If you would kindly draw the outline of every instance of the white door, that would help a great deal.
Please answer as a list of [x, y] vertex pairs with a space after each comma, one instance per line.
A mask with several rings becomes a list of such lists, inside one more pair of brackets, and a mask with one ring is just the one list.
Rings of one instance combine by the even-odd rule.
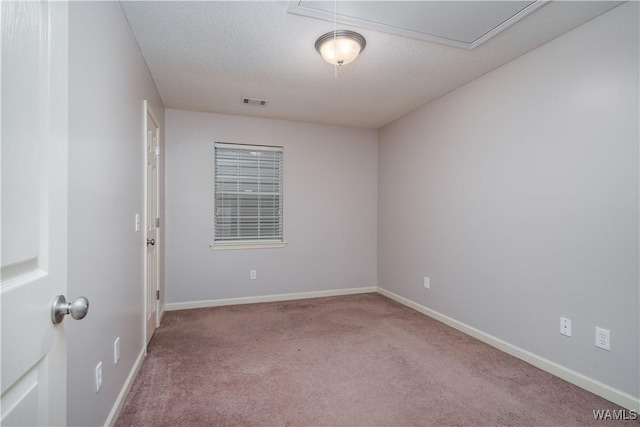
[[159, 146], [159, 129], [158, 122], [155, 117], [147, 102], [145, 102], [146, 126], [146, 202], [145, 210], [146, 236], [145, 284], [146, 304], [145, 317], [146, 329], [146, 342], [148, 346], [157, 325], [158, 301], [157, 293], [158, 289], [159, 238], [158, 227], [158, 198], [158, 166]]
[[66, 354], [65, 323], [54, 325], [51, 319], [51, 304], [56, 295], [65, 293], [67, 274], [67, 179], [68, 61], [68, 5], [62, 2], [0, 1], [1, 72], [1, 225], [1, 409], [2, 425], [64, 425], [66, 421]]

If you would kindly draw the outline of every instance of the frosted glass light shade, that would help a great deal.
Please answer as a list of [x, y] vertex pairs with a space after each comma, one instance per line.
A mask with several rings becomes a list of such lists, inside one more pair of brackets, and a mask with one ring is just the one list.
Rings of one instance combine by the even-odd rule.
[[334, 32], [330, 32], [323, 35], [316, 41], [315, 45], [316, 49], [322, 56], [325, 61], [333, 65], [343, 65], [351, 63], [355, 60], [366, 45], [366, 40], [359, 34], [351, 31], [342, 30]]

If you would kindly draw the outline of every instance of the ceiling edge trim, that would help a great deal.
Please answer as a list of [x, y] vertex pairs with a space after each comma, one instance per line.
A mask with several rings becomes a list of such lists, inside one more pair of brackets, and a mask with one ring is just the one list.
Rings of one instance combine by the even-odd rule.
[[541, 7], [553, 0], [536, 0], [536, 1], [520, 11], [487, 33], [470, 44], [470, 49], [474, 49], [509, 27], [522, 19]]
[[[451, 46], [468, 50], [472, 50], [479, 46], [536, 10], [553, 0], [535, 0], [535, 1], [482, 36], [471, 43], [464, 42], [456, 40], [388, 25], [353, 17], [342, 15], [338, 13], [335, 20], [340, 23], [402, 36], [436, 43]], [[301, 5], [301, 0], [289, 0], [287, 12], [295, 15], [309, 17], [331, 22], [334, 22], [334, 14], [326, 11], [305, 7]]]

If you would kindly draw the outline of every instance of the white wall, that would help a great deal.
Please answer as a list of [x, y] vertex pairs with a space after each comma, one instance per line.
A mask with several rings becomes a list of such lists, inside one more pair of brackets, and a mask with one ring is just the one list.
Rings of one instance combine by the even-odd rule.
[[[161, 124], [164, 119], [163, 107], [153, 81], [118, 2], [70, 2], [69, 63], [70, 114], [69, 139], [69, 241], [68, 298], [85, 295], [91, 301], [88, 316], [80, 322], [67, 319], [68, 347], [68, 425], [103, 425], [143, 346], [143, 266], [144, 234], [134, 230], [134, 215], [144, 210], [144, 155], [143, 100], [148, 99]], [[103, 364], [103, 386], [98, 394], [94, 387], [94, 368], [100, 360]], [[113, 341], [120, 336], [121, 359], [117, 365], [113, 365]]]
[[[639, 396], [639, 133], [638, 2], [627, 3], [379, 130], [378, 269], [379, 286], [478, 329], [632, 395]], [[611, 352], [594, 347], [594, 330], [597, 325], [611, 330]], [[562, 315], [573, 320], [573, 338], [559, 335], [559, 319]], [[431, 277], [431, 290], [423, 289], [423, 276]]]
[[[375, 130], [370, 130], [226, 115], [166, 110], [166, 235], [167, 241], [166, 264], [166, 302], [172, 303], [376, 286], [377, 139]], [[212, 251], [209, 246], [213, 238], [213, 141], [222, 142], [283, 146], [284, 238], [288, 243], [286, 248]], [[257, 280], [249, 280], [250, 269], [257, 269]]]

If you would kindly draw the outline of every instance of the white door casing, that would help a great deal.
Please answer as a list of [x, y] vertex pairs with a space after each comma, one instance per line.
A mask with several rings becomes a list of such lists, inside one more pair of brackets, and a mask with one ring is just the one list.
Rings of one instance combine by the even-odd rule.
[[18, 1], [0, 3], [1, 27], [0, 106], [1, 186], [1, 340], [1, 425], [66, 425], [66, 351], [65, 322], [55, 326], [51, 320], [51, 304], [56, 295], [65, 293], [67, 274], [68, 55], [68, 6], [66, 2], [47, 2]]
[[158, 228], [159, 208], [159, 194], [158, 159], [160, 154], [159, 149], [159, 128], [157, 119], [146, 100], [145, 103], [145, 174], [145, 222], [146, 240], [145, 263], [145, 337], [146, 335], [145, 346], [149, 344], [158, 322], [158, 304], [157, 293], [159, 289], [159, 232]]

